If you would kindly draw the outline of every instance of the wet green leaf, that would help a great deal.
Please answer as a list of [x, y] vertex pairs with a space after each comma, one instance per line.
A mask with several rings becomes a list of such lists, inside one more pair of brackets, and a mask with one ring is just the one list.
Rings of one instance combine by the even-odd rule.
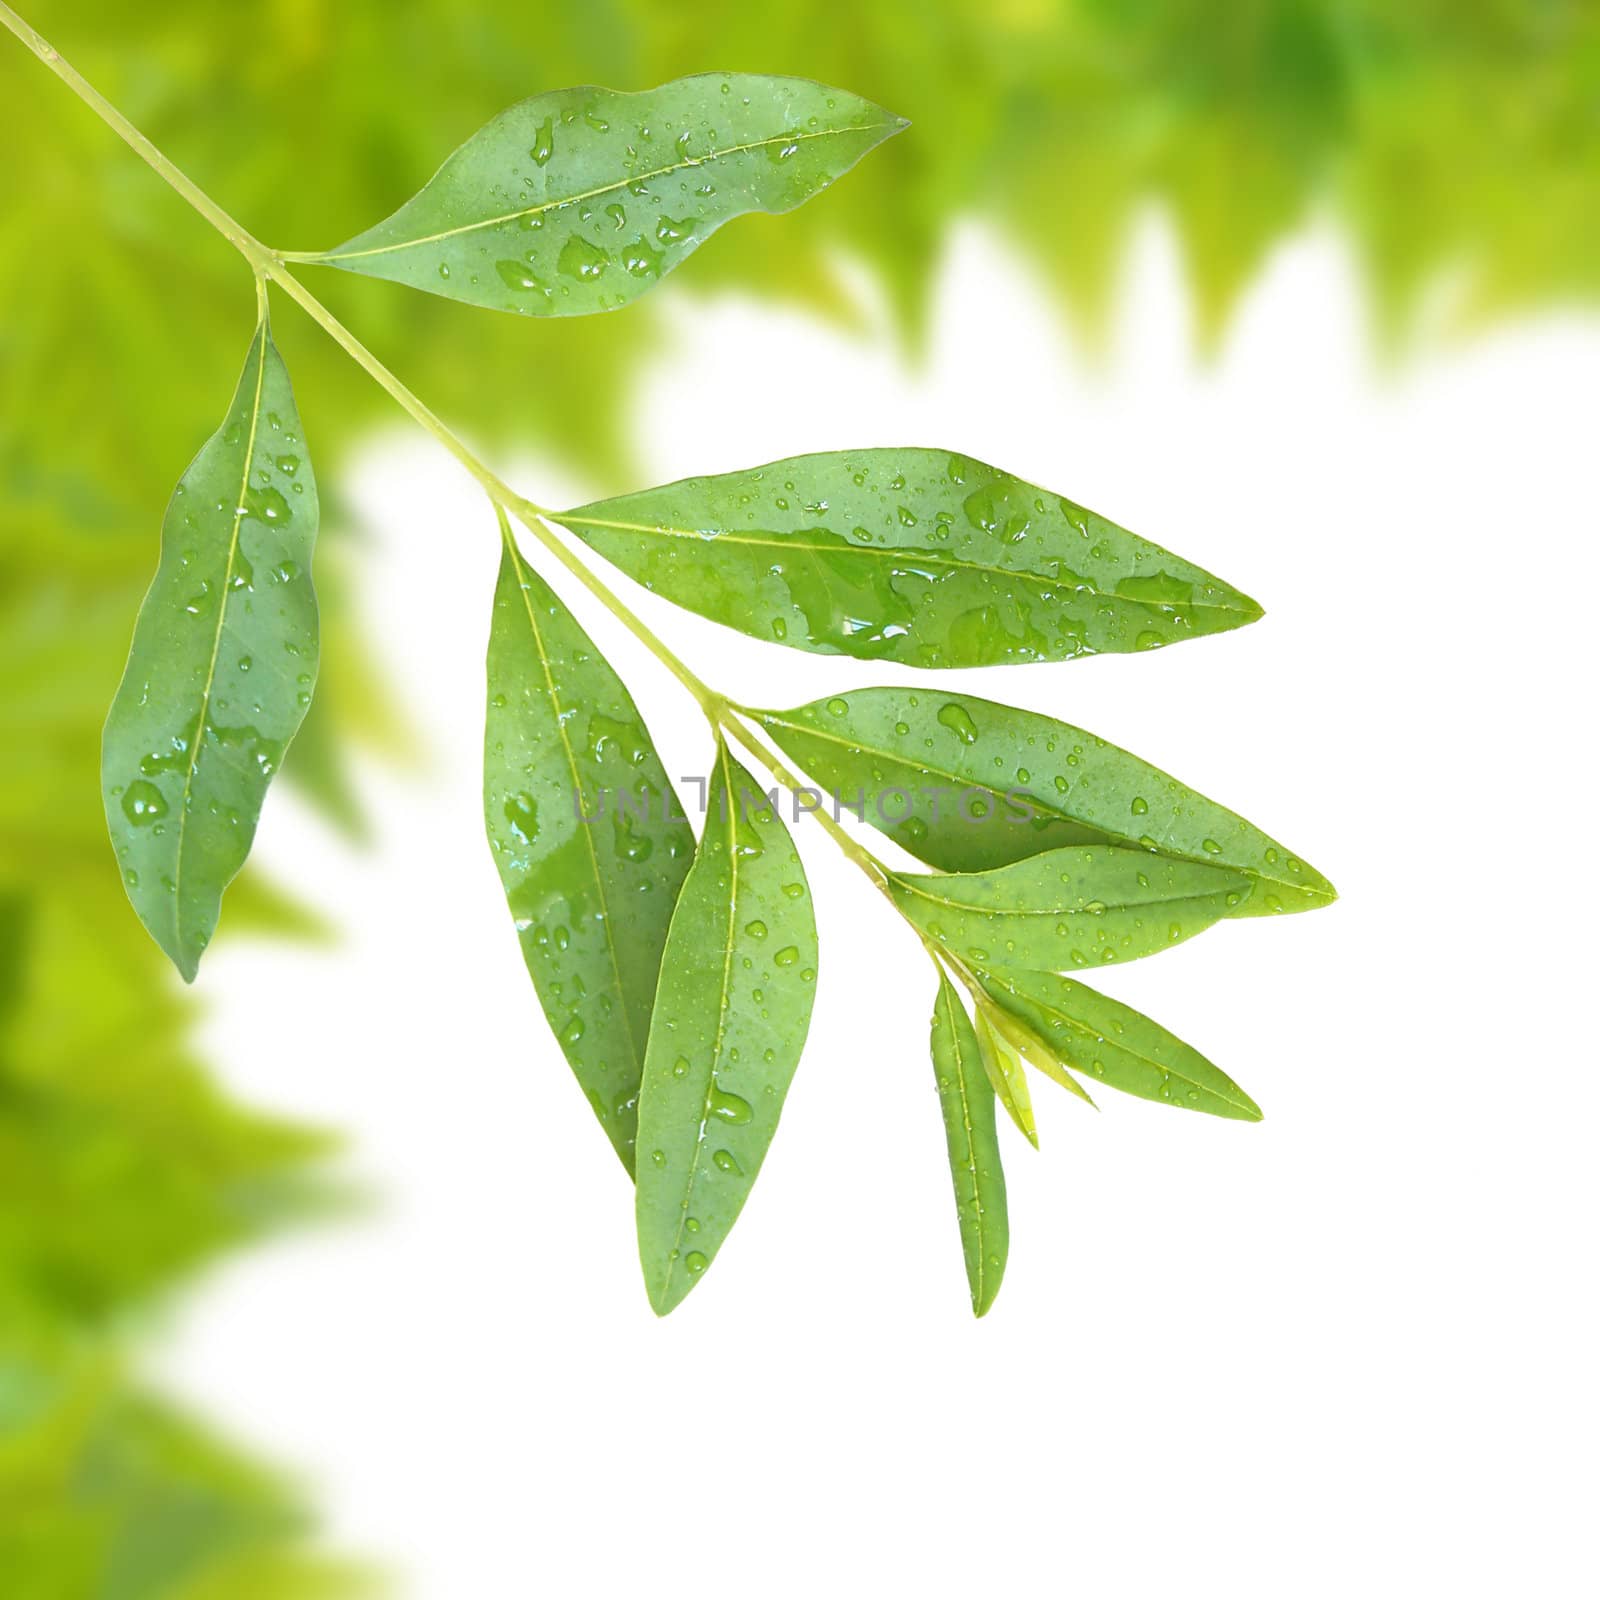
[[163, 522], [160, 565], [139, 614], [127, 666], [107, 719], [102, 748], [102, 786], [107, 820], [128, 894], [143, 923], [189, 981], [216, 927], [223, 891], [246, 860], [268, 785], [309, 706], [318, 666], [318, 624], [310, 567], [318, 522], [317, 492], [286, 369], [263, 322], [258, 326], [227, 419], [194, 460], [176, 488]]
[[652, 1021], [640, 1100], [636, 1209], [641, 1262], [651, 1303], [659, 1315], [668, 1312], [695, 1286], [731, 1229], [765, 1158], [805, 1038], [814, 996], [818, 944], [806, 879], [789, 833], [755, 781], [719, 741], [704, 833], [671, 925]]
[[1067, 1069], [1066, 1064], [1037, 1032], [1014, 1015], [999, 1007], [980, 1003], [980, 1013], [983, 1021], [1022, 1061], [1091, 1106], [1095, 1104], [1092, 1098]]
[[1260, 606], [1212, 575], [1060, 496], [962, 456], [939, 450], [899, 448], [800, 456], [748, 471], [691, 479], [563, 512], [558, 519], [629, 576], [686, 608], [758, 638], [815, 652], [941, 668], [1058, 660], [1092, 653], [1144, 650], [1238, 627], [1261, 616]]
[[890, 894], [911, 922], [963, 962], [1047, 972], [1133, 960], [1166, 948], [1196, 934], [1234, 910], [1251, 890], [1251, 880], [1241, 874], [1118, 846], [1082, 846], [1053, 850], [989, 872], [966, 874], [892, 874], [889, 883]]
[[1036, 1150], [1039, 1144], [1029, 1088], [1023, 1062], [1019, 1054], [993, 1026], [989, 1017], [981, 1010], [975, 1018], [975, 1036], [978, 1044], [980, 1060], [994, 1093], [1013, 1122]]
[[904, 120], [855, 95], [807, 80], [734, 73], [687, 77], [638, 94], [585, 86], [541, 94], [509, 108], [466, 141], [419, 193], [385, 221], [315, 260], [326, 265], [395, 281], [467, 303], [534, 316], [564, 316], [612, 310], [637, 298], [677, 266], [727, 220], [752, 212], [788, 212], [829, 185], [878, 144], [905, 126]]
[[692, 859], [695, 842], [646, 729], [626, 688], [558, 596], [524, 563], [503, 523], [504, 544], [488, 652], [484, 798], [487, 831], [527, 965], [544, 1011], [583, 1090], [627, 1169], [633, 1171], [638, 1096], [651, 1010], [673, 908]]
[[859, 689], [784, 712], [755, 712], [773, 740], [816, 781], [851, 802], [860, 800], [865, 818], [912, 854], [943, 871], [970, 872], [995, 868], [1045, 850], [1081, 843], [1127, 844], [1246, 872], [1256, 880], [1255, 892], [1238, 907], [1238, 916], [1305, 910], [1330, 903], [1336, 896], [1328, 879], [1247, 821], [1126, 751], [1088, 732], [1043, 715], [970, 696], [897, 687]]
[[1057, 1054], [1085, 1076], [1136, 1096], [1238, 1120], [1259, 1121], [1262, 1113], [1247, 1093], [1192, 1047], [1134, 1009], [1062, 976], [1013, 970], [979, 970], [978, 976], [986, 993], [999, 1006], [1037, 1033]]
[[942, 1112], [965, 1265], [974, 1315], [983, 1317], [998, 1293], [1007, 1258], [1009, 1238], [1005, 1182], [995, 1123], [993, 1090], [982, 1062], [977, 1035], [954, 987], [942, 973], [931, 1025], [931, 1053]]

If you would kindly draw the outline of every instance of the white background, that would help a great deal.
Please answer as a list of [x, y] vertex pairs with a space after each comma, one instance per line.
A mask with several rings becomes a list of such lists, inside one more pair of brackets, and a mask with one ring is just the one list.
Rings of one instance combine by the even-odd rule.
[[[1169, 651], [958, 675], [961, 688], [1045, 710], [1122, 743], [1246, 814], [1331, 876], [1344, 898], [1327, 912], [1226, 925], [1157, 959], [1104, 974], [1105, 985], [1197, 1044], [1259, 1099], [1266, 1122], [1235, 1125], [1104, 1093], [1099, 1115], [1040, 1084], [1041, 1154], [1007, 1136], [1013, 1248], [1004, 1291], [985, 1322], [970, 1318], [926, 1035], [933, 988], [924, 956], [814, 825], [801, 830], [823, 938], [816, 1016], [778, 1138], [741, 1223], [696, 1294], [658, 1323], [639, 1284], [629, 1190], [537, 1011], [483, 836], [478, 795], [484, 646], [497, 547], [487, 506], [449, 461], [409, 431], [376, 444], [351, 483], [374, 542], [363, 572], [370, 625], [430, 755], [423, 778], [364, 773], [378, 843], [354, 853], [281, 792], [269, 802], [260, 857], [346, 930], [333, 952], [225, 942], [205, 966], [209, 1051], [241, 1094], [348, 1130], [373, 1215], [241, 1260], [186, 1302], [159, 1354], [164, 1380], [297, 1469], [327, 1513], [333, 1542], [386, 1564], [418, 1600], [683, 1594], [1486, 1595], [1594, 1594], [1596, 1050], [1588, 1023], [1596, 945], [1592, 733], [1597, 325], [1553, 319], [1429, 353], [1387, 373], [1370, 353], [1357, 282], [1333, 235], [1315, 231], [1280, 254], [1210, 368], [1195, 366], [1174, 251], [1157, 226], [1141, 235], [1114, 350], [1099, 366], [1073, 351], [1044, 295], [992, 240], [961, 234], [943, 270], [931, 357], [910, 371], [882, 332], [864, 341], [736, 300], [673, 300], [676, 343], [634, 393], [645, 484], [815, 449], [907, 442], [960, 448], [1081, 500], [1238, 583], [1268, 608], [1257, 626]], [[712, 682], [769, 705], [912, 675], [765, 647], [643, 597], [639, 607]], [[706, 769], [704, 724], [669, 681], [585, 599], [574, 606], [628, 674], [673, 774]], [[547, 462], [504, 464], [545, 500], [588, 492]], [[528, 405], [561, 404], [559, 382], [530, 375]]]

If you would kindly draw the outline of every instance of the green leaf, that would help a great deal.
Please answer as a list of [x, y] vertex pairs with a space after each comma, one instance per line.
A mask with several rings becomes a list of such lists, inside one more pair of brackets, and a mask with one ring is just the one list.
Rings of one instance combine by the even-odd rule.
[[891, 896], [914, 925], [964, 962], [1047, 972], [1138, 959], [1189, 938], [1233, 911], [1251, 890], [1251, 881], [1242, 874], [1117, 846], [1083, 846], [1050, 851], [989, 872], [968, 874], [892, 874], [888, 883]]
[[106, 722], [102, 748], [102, 785], [106, 816], [129, 897], [142, 921], [189, 982], [216, 927], [223, 891], [246, 860], [267, 787], [309, 705], [318, 667], [318, 619], [310, 571], [318, 520], [317, 493], [286, 368], [261, 320], [227, 417], [182, 477], [165, 514], [158, 570], [138, 616], [127, 666]]
[[314, 261], [393, 281], [468, 303], [534, 316], [563, 316], [614, 310], [646, 292], [731, 218], [756, 211], [778, 214], [800, 205], [841, 176], [872, 148], [907, 125], [904, 120], [853, 94], [802, 79], [732, 73], [687, 77], [638, 94], [582, 86], [525, 99], [489, 122], [456, 150], [422, 190], [386, 220]]
[[980, 1060], [994, 1093], [1013, 1122], [1036, 1150], [1039, 1144], [1029, 1088], [1023, 1063], [1020, 1056], [1003, 1036], [995, 1030], [988, 1015], [981, 1011], [976, 1015], [975, 1034], [978, 1043]]
[[1071, 1074], [1049, 1044], [1030, 1027], [1025, 1025], [1015, 1016], [998, 1007], [983, 1003], [980, 1007], [982, 1018], [996, 1036], [1003, 1041], [1024, 1062], [1093, 1107], [1096, 1103]]
[[484, 799], [487, 832], [535, 990], [568, 1062], [629, 1173], [633, 1172], [639, 1088], [654, 996], [673, 908], [692, 859], [695, 839], [628, 690], [559, 598], [522, 560], [502, 518], [504, 544], [488, 651]]
[[754, 780], [719, 741], [704, 833], [672, 922], [652, 1021], [640, 1102], [636, 1212], [641, 1261], [651, 1305], [665, 1315], [691, 1290], [710, 1264], [739, 1214], [771, 1142], [806, 1033], [814, 996], [817, 938], [805, 876], [790, 835]]
[[1007, 1259], [1009, 1237], [1005, 1182], [995, 1123], [993, 1090], [983, 1066], [977, 1035], [953, 985], [942, 972], [931, 1024], [931, 1053], [942, 1112], [965, 1265], [974, 1315], [983, 1317], [997, 1296]]
[[1330, 903], [1337, 895], [1328, 880], [1255, 826], [1134, 755], [1084, 730], [1036, 713], [969, 696], [896, 687], [874, 687], [810, 703], [792, 711], [755, 711], [765, 730], [813, 779], [845, 799], [862, 801], [864, 818], [922, 861], [945, 871], [976, 872], [1008, 864], [1045, 850], [1081, 843], [1127, 844], [1242, 871], [1256, 879], [1256, 891], [1238, 907], [1238, 916], [1306, 910]]
[[1233, 628], [1260, 617], [1261, 607], [1212, 575], [1059, 496], [963, 456], [931, 449], [895, 448], [796, 457], [747, 471], [686, 480], [557, 514], [560, 521], [635, 580], [688, 609], [759, 638], [815, 652], [942, 668], [1064, 659], [1087, 654], [1148, 649]]
[[977, 976], [992, 1001], [1037, 1033], [1062, 1058], [1079, 1071], [1124, 1093], [1237, 1120], [1259, 1121], [1262, 1113], [1248, 1094], [1197, 1051], [1139, 1012], [1069, 979], [1053, 975], [1011, 970], [980, 969]]

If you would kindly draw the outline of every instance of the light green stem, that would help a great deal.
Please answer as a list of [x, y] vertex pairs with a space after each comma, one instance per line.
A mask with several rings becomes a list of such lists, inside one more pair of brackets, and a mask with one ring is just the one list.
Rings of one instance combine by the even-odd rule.
[[[0, 0], [0, 22], [138, 154], [168, 185], [245, 257], [255, 276], [263, 310], [266, 280], [276, 284], [480, 484], [496, 507], [515, 516], [542, 545], [593, 596], [678, 680], [699, 706], [715, 730], [725, 730], [785, 786], [796, 792], [804, 785], [760, 743], [729, 700], [706, 685], [568, 546], [551, 525], [555, 513], [517, 493], [476, 455], [457, 434], [333, 315], [290, 271], [287, 262], [317, 259], [304, 254], [275, 251], [261, 243], [198, 187], [63, 58], [37, 31]], [[881, 888], [886, 888], [888, 869], [823, 810], [811, 813], [844, 853]]]
[[48, 42], [9, 6], [0, 2], [0, 23], [26, 46], [145, 161], [158, 175], [246, 257], [259, 272], [266, 269], [273, 255], [196, 185], [95, 89]]

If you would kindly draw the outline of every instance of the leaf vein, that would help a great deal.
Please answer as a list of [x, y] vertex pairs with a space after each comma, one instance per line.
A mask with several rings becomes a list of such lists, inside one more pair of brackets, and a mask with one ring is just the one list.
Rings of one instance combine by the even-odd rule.
[[[1077, 596], [1094, 597], [1151, 610], [1242, 612], [1245, 606], [1204, 600], [1185, 601], [1177, 608], [1103, 590], [1082, 581], [1069, 583], [1033, 570], [959, 559], [926, 547], [864, 544], [843, 546], [849, 553], [886, 559], [916, 560], [924, 564], [1019, 580], [1024, 584]], [[561, 513], [556, 519], [569, 527], [580, 526], [674, 538], [689, 538], [708, 544], [722, 541], [754, 549], [768, 548], [814, 555], [842, 553], [839, 547], [815, 544], [792, 538], [754, 538], [733, 530], [716, 530], [709, 536], [702, 530], [626, 522]]]
[[[548, 652], [523, 579], [525, 570], [512, 541], [507, 538], [507, 547], [518, 581], [518, 586], [545, 682], [547, 695], [555, 711], [556, 727], [575, 792], [582, 787], [575, 756], [562, 715], [562, 698], [554, 677]], [[612, 917], [591, 828], [588, 823], [580, 820], [578, 826], [585, 840], [601, 910], [601, 921], [617, 999], [630, 1052], [634, 1061], [640, 1060], [631, 1012], [624, 987], [612, 929]]]
[[356, 251], [336, 250], [310, 258], [320, 263], [334, 263], [359, 259], [415, 248], [552, 211], [618, 191], [636, 183], [645, 183], [683, 171], [709, 165], [726, 157], [778, 145], [855, 133], [868, 133], [894, 125], [885, 122], [802, 133], [787, 133], [718, 150], [706, 156], [680, 161], [568, 196], [483, 219], [431, 234]]
[[205, 737], [223, 631], [232, 592], [232, 579], [238, 552], [245, 502], [258, 437], [267, 358], [267, 323], [259, 320], [254, 342], [260, 346], [240, 488], [233, 511], [228, 554], [218, 608], [218, 619], [201, 699], [201, 704], [182, 787], [173, 877], [174, 937], [181, 951], [184, 906], [182, 886], [187, 821], [191, 808], [194, 781], [200, 752]]

